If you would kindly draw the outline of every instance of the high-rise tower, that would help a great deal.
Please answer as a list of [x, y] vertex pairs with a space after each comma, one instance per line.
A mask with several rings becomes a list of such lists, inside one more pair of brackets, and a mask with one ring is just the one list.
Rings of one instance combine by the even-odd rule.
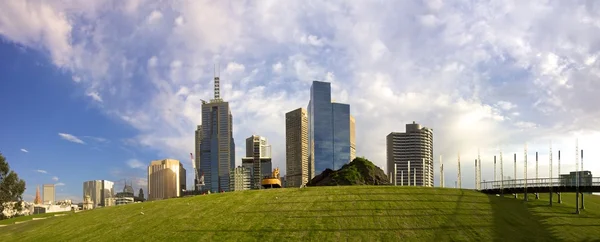
[[387, 137], [387, 171], [393, 174], [395, 163], [397, 168], [395, 180], [397, 181], [404, 180], [401, 182], [397, 182], [397, 184], [410, 184], [414, 186], [433, 186], [433, 131], [414, 122], [411, 124], [406, 124], [406, 133], [394, 132], [390, 133]]
[[306, 109], [299, 108], [285, 114], [286, 122], [286, 181], [288, 187], [299, 187], [307, 183], [309, 179], [309, 163], [308, 140], [308, 118]]
[[200, 138], [199, 151], [196, 156], [199, 157], [199, 174], [204, 176], [205, 185], [201, 188], [212, 192], [229, 191], [230, 180], [230, 172], [235, 166], [235, 144], [233, 136], [232, 117], [229, 103], [222, 100], [220, 94], [220, 77], [215, 72], [214, 83], [214, 98], [207, 102], [203, 101], [202, 108], [202, 121], [201, 132], [196, 136]]
[[251, 183], [251, 189], [262, 189], [261, 183], [263, 178], [269, 175], [272, 171], [271, 150], [271, 146], [269, 145], [266, 137], [255, 135], [253, 135], [246, 139], [246, 157], [242, 157], [242, 166], [250, 171]]
[[308, 107], [309, 135], [309, 140], [310, 164], [314, 164], [314, 170], [311, 166], [311, 170], [315, 172], [309, 176], [311, 178], [328, 168], [335, 170], [341, 168], [344, 164], [348, 163], [355, 154], [353, 145], [354, 130], [353, 119], [350, 114], [350, 107], [348, 104], [336, 103], [332, 103], [331, 96], [331, 85], [327, 82], [313, 81], [311, 88], [310, 99]]

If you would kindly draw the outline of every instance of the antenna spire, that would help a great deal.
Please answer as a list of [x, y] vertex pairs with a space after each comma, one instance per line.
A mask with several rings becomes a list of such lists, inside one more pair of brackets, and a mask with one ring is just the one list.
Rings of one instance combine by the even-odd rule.
[[220, 96], [220, 79], [219, 74], [220, 76], [220, 69], [217, 73], [217, 66], [215, 63], [214, 78], [214, 97], [215, 101], [217, 101], [221, 99]]

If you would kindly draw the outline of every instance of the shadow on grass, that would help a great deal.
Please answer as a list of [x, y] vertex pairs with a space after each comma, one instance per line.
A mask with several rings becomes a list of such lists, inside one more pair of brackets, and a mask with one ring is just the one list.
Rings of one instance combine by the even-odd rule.
[[[475, 227], [473, 226], [440, 226], [436, 227], [417, 227], [385, 228], [348, 228], [340, 229], [336, 228], [328, 229], [311, 228], [285, 229], [268, 228], [262, 229], [251, 229], [247, 230], [235, 229], [193, 229], [181, 230], [178, 232], [193, 233], [232, 233], [230, 232], [239, 233], [277, 233], [288, 232], [292, 233], [297, 232], [341, 232], [364, 231], [366, 232], [371, 231], [378, 231], [382, 232], [393, 231], [417, 231], [452, 230], [456, 230], [458, 231], [466, 229], [471, 229]], [[492, 226], [475, 226], [477, 228], [488, 228]]]
[[[278, 210], [274, 209], [267, 210], [247, 211], [236, 212], [238, 213], [245, 214], [254, 214], [275, 213], [287, 213], [304, 212], [308, 213], [313, 212], [326, 212], [349, 211], [422, 211], [433, 208], [356, 208], [354, 209], [312, 209], [308, 210], [300, 209]], [[469, 211], [488, 211], [488, 209], [470, 208], [465, 208], [460, 210]]]
[[526, 202], [520, 200], [512, 199], [508, 197], [498, 197], [493, 195], [489, 195], [488, 198], [492, 208], [495, 237], [494, 241], [559, 241], [559, 239], [554, 237], [548, 227], [541, 222], [540, 218], [531, 213]]
[[285, 198], [292, 197], [304, 197], [308, 196], [313, 197], [324, 197], [347, 196], [365, 196], [388, 195], [393, 196], [404, 195], [417, 196], [421, 195], [432, 196], [442, 196], [446, 197], [451, 196], [477, 197], [481, 197], [481, 195], [473, 195], [455, 194], [433, 193], [416, 193], [408, 192], [404, 193], [396, 192], [378, 192], [376, 193], [339, 193], [323, 194], [315, 195], [317, 194], [303, 195], [283, 195], [281, 196]]
[[[353, 200], [342, 200], [320, 201], [314, 201], [320, 203], [342, 203], [365, 202], [370, 202], [368, 203], [377, 202], [420, 202], [443, 203], [453, 203], [456, 201], [443, 201], [432, 199], [427, 200], [411, 199], [357, 199]], [[280, 202], [259, 203], [262, 205], [267, 205], [288, 204], [305, 204], [305, 201], [282, 201]], [[479, 201], [465, 201], [461, 203], [482, 204], [487, 204], [487, 202]]]
[[[434, 214], [381, 214], [359, 215], [320, 215], [312, 216], [308, 215], [292, 216], [287, 217], [290, 218], [327, 218], [352, 218], [357, 217], [355, 218], [362, 217], [433, 217], [438, 216], [442, 217], [447, 216], [451, 217], [455, 219], [459, 216], [472, 216], [474, 213], [454, 213], [450, 214], [446, 213], [438, 213]], [[491, 214], [480, 214], [484, 216], [487, 215], [489, 216]], [[454, 227], [449, 225], [445, 225], [445, 227]], [[449, 219], [452, 220], [454, 219]]]

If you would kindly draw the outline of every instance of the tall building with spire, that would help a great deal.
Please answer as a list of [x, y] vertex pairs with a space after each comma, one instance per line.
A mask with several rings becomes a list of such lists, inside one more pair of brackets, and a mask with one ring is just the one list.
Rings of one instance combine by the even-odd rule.
[[34, 204], [42, 204], [42, 200], [40, 194], [40, 189], [38, 184], [36, 191], [36, 195], [34, 200]]
[[233, 120], [230, 108], [228, 102], [223, 101], [220, 96], [220, 77], [215, 72], [214, 83], [214, 98], [210, 102], [202, 101], [202, 124], [199, 128], [201, 129], [200, 133], [196, 136], [200, 138], [199, 151], [199, 169], [198, 174], [203, 175], [205, 184], [201, 190], [214, 192], [229, 191], [230, 183], [230, 172], [235, 166], [235, 144], [233, 136]]

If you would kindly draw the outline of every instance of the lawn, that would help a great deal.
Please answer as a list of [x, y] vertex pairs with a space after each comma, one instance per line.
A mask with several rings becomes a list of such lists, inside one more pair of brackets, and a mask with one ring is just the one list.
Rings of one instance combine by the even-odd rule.
[[490, 196], [468, 190], [429, 188], [379, 186], [352, 186], [348, 187], [312, 187], [300, 189], [279, 189], [225, 193], [134, 204], [75, 213], [63, 216], [0, 227], [0, 241], [40, 241], [49, 240], [72, 241], [115, 241], [119, 240], [148, 241], [238, 241], [406, 241], [528, 241], [591, 241], [600, 238], [600, 196], [586, 196], [586, 209], [579, 215], [574, 215], [574, 194], [563, 194], [563, 203], [548, 207], [547, 195], [543, 194], [539, 200], [532, 199], [527, 203], [509, 196], [504, 197]]

